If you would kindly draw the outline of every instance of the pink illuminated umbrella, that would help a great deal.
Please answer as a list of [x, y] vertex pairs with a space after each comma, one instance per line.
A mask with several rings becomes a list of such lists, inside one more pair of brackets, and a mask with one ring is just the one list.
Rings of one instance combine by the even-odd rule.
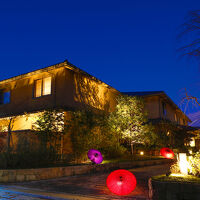
[[173, 159], [174, 157], [174, 152], [169, 148], [161, 148], [160, 152], [162, 156], [168, 159]]
[[130, 172], [128, 170], [120, 169], [121, 170], [116, 170], [112, 172], [111, 172], [106, 181], [107, 186], [112, 193], [119, 195], [126, 195], [130, 193], [135, 189], [137, 181], [136, 180], [135, 176]]
[[90, 149], [88, 152], [88, 154], [87, 154], [89, 159], [94, 163], [96, 164], [100, 164], [103, 160], [103, 157], [100, 151], [94, 149]]

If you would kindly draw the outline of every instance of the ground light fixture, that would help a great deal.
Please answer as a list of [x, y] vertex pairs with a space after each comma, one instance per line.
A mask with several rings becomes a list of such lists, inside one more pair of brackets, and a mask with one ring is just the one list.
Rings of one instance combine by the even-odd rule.
[[160, 154], [164, 157], [168, 159], [173, 159], [174, 157], [174, 152], [169, 148], [164, 147], [166, 148], [161, 148], [160, 150]]
[[130, 171], [122, 169], [118, 169], [120, 170], [116, 170], [112, 172], [111, 172], [107, 178], [106, 183], [109, 190], [113, 193], [119, 195], [127, 195], [133, 191], [135, 189], [136, 185], [137, 182], [135, 177]]
[[103, 156], [102, 156], [101, 152], [95, 149], [90, 149], [87, 154], [89, 159], [94, 163], [96, 164], [100, 164], [103, 160]]
[[188, 175], [188, 163], [186, 153], [179, 153], [179, 158], [178, 162], [181, 173], [181, 174]]
[[143, 151], [140, 151], [140, 154], [141, 156], [145, 154], [144, 153]]

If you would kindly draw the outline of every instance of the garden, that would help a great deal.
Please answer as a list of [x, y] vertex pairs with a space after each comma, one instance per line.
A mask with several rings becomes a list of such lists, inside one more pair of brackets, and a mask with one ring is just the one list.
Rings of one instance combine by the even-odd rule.
[[[90, 164], [86, 153], [91, 149], [98, 149], [102, 154], [104, 159], [103, 163], [125, 162], [130, 161], [160, 159], [159, 151], [161, 147], [171, 145], [172, 136], [165, 133], [169, 126], [162, 126], [162, 132], [156, 132], [158, 128], [147, 120], [148, 113], [144, 112], [144, 101], [142, 98], [123, 95], [118, 97], [115, 111], [108, 113], [101, 111], [87, 109], [83, 110], [68, 111], [66, 115], [62, 110], [47, 110], [42, 113], [34, 124], [33, 129], [27, 133], [13, 133], [12, 128], [16, 117], [12, 117], [8, 119], [7, 128], [8, 135], [3, 134], [1, 138], [4, 138], [4, 142], [1, 142], [0, 165], [0, 169], [15, 169], [38, 168], [75, 165]], [[186, 134], [182, 134], [182, 139], [179, 134], [174, 134], [175, 143], [174, 148], [183, 149], [186, 138]], [[177, 139], [176, 135], [180, 136]]]

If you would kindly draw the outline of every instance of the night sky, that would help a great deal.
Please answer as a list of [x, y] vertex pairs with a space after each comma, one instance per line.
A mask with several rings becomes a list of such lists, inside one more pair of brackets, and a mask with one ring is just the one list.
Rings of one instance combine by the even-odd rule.
[[200, 68], [196, 62], [185, 59], [181, 59], [178, 55], [176, 50], [180, 44], [176, 38], [189, 11], [200, 9], [200, 0], [169, 0], [165, 1], [157, 0], [108, 0], [94, 1], [81, 0], [77, 1], [59, 0], [53, 1], [39, 0], [19, 1], [0, 0], [0, 53], [1, 67], [0, 80], [4, 79], [64, 61], [66, 59], [76, 66], [91, 74], [120, 91], [165, 91], [178, 106], [184, 94], [184, 88], [187, 88], [192, 95], [200, 97]]

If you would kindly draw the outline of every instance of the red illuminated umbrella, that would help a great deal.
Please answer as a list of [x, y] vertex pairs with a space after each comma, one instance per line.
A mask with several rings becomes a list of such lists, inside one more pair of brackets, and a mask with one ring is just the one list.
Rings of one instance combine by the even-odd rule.
[[137, 183], [135, 176], [130, 172], [128, 170], [120, 169], [121, 170], [116, 170], [110, 173], [108, 177], [107, 178], [106, 182], [107, 186], [112, 193], [119, 195], [126, 195], [130, 193], [134, 190], [136, 186], [136, 181]]
[[168, 159], [173, 159], [174, 157], [174, 152], [169, 148], [161, 148], [160, 152], [162, 156]]

